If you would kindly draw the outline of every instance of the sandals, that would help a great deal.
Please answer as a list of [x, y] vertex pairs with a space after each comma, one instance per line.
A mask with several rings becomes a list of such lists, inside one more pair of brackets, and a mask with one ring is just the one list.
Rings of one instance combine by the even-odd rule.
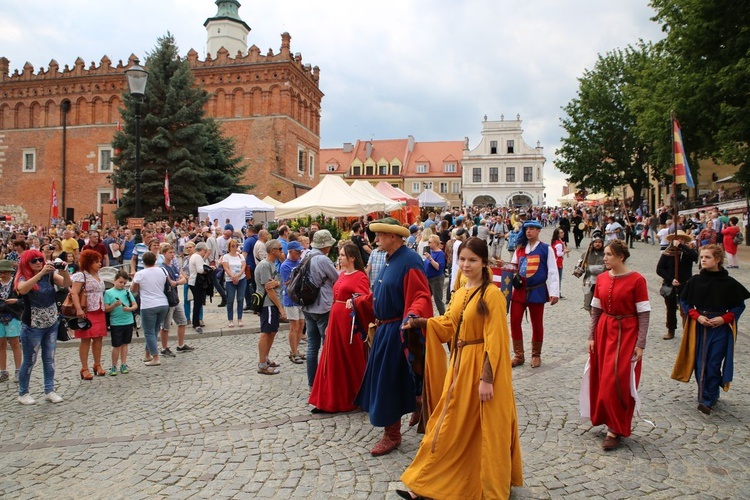
[[93, 380], [94, 376], [91, 373], [88, 368], [82, 368], [80, 371], [80, 376], [82, 380]]
[[244, 325], [242, 321], [238, 321], [237, 326], [241, 328], [242, 327], [244, 327]]
[[267, 365], [270, 367], [274, 368], [278, 368], [280, 365], [277, 363], [267, 358], [266, 361]]
[[289, 357], [290, 361], [296, 364], [303, 364], [304, 362], [301, 357], [300, 354], [290, 353], [288, 357]]
[[279, 370], [269, 365], [263, 368], [259, 367], [258, 369], [258, 373], [260, 374], [267, 375], [274, 375], [279, 374]]
[[229, 322], [227, 326], [229, 328], [234, 328], [235, 326], [233, 322]]
[[94, 364], [93, 369], [94, 373], [98, 376], [103, 376], [107, 374], [107, 373], [100, 364]]

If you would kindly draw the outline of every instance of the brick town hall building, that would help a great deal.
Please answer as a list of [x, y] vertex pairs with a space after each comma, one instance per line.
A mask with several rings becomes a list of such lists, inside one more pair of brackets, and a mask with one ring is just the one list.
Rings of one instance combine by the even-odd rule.
[[[72, 68], [61, 68], [53, 58], [48, 68], [35, 71], [30, 63], [10, 74], [10, 60], [0, 56], [0, 215], [11, 211], [35, 224], [48, 225], [50, 195], [53, 180], [56, 184], [61, 217], [72, 214], [77, 219], [96, 211], [117, 194], [108, 177], [113, 171], [111, 142], [120, 120], [121, 94], [128, 91], [124, 71], [134, 64], [135, 55], [131, 55], [126, 64], [113, 65], [107, 56], [87, 67], [79, 57]], [[271, 48], [264, 56], [256, 45], [247, 48], [247, 38], [250, 28], [238, 15], [239, 2], [235, 0], [217, 0], [217, 15], [205, 21], [208, 53], [205, 60], [199, 60], [198, 53], [191, 49], [186, 55], [197, 85], [203, 86], [212, 96], [206, 107], [207, 114], [220, 122], [223, 132], [235, 139], [237, 152], [248, 166], [243, 183], [256, 185], [253, 193], [262, 198], [267, 195], [286, 201], [317, 183], [320, 142], [320, 111], [323, 94], [319, 88], [319, 67], [303, 64], [301, 54], [291, 52], [289, 33], [281, 34], [281, 49], [275, 54]]]

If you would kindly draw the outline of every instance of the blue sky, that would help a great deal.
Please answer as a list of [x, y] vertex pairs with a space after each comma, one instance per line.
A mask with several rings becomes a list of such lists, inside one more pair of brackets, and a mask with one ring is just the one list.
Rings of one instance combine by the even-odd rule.
[[[560, 126], [561, 108], [575, 96], [579, 77], [596, 62], [597, 54], [643, 40], [656, 40], [662, 37], [661, 28], [649, 19], [653, 14], [646, 0], [382, 0], [378, 2], [288, 0], [281, 2], [241, 1], [240, 16], [252, 29], [248, 39], [265, 53], [269, 48], [279, 51], [281, 32], [290, 32], [293, 52], [301, 52], [304, 62], [321, 68], [320, 86], [325, 95], [322, 105], [321, 147], [334, 147], [361, 139], [393, 139], [413, 135], [417, 141], [460, 140], [468, 136], [472, 149], [479, 141], [483, 114], [491, 120], [522, 115], [526, 142], [534, 146], [539, 139], [546, 155], [545, 176], [547, 198], [554, 201], [560, 196], [565, 176], [554, 168], [555, 152], [564, 133]], [[48, 65], [51, 59], [72, 66], [78, 56], [88, 65], [106, 55], [115, 63], [133, 53], [142, 58], [168, 30], [174, 35], [183, 55], [192, 47], [203, 57], [207, 38], [203, 22], [217, 12], [213, 0], [132, 0], [125, 2], [83, 0], [41, 1], [32, 3], [10, 2], [0, 3], [0, 55], [11, 60], [11, 72], [29, 62], [36, 68]]]

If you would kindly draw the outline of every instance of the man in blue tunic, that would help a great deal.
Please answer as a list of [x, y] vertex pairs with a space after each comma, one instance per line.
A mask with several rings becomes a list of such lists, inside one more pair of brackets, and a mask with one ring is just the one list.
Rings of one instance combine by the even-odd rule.
[[369, 413], [372, 425], [385, 428], [383, 436], [370, 452], [374, 456], [385, 455], [401, 444], [401, 416], [417, 410], [417, 397], [421, 392], [421, 373], [424, 352], [418, 352], [424, 345], [423, 332], [418, 330], [409, 332], [402, 330], [402, 325], [409, 315], [428, 318], [433, 316], [431, 295], [420, 256], [404, 245], [404, 238], [409, 236], [409, 229], [402, 226], [394, 218], [385, 218], [371, 223], [369, 227], [376, 234], [380, 248], [387, 252], [386, 263], [377, 277], [371, 294], [358, 297], [353, 301], [359, 324], [366, 326], [374, 322], [377, 327], [371, 346], [363, 382], [354, 403]]

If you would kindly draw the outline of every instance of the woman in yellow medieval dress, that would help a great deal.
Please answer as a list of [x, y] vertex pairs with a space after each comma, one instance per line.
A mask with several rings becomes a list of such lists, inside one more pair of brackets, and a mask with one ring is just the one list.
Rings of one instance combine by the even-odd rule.
[[[404, 327], [426, 328], [427, 354], [424, 387], [424, 415], [427, 419], [426, 433], [414, 460], [400, 479], [411, 491], [396, 490], [401, 498], [474, 499], [509, 498], [511, 486], [522, 486], [522, 466], [516, 407], [512, 383], [505, 298], [492, 281], [492, 274], [488, 266], [488, 248], [484, 241], [474, 237], [463, 243], [458, 251], [459, 267], [467, 282], [453, 294], [449, 308], [444, 316], [429, 319], [413, 318]], [[441, 343], [451, 343], [451, 355], [447, 373], [444, 377], [445, 351]]]

